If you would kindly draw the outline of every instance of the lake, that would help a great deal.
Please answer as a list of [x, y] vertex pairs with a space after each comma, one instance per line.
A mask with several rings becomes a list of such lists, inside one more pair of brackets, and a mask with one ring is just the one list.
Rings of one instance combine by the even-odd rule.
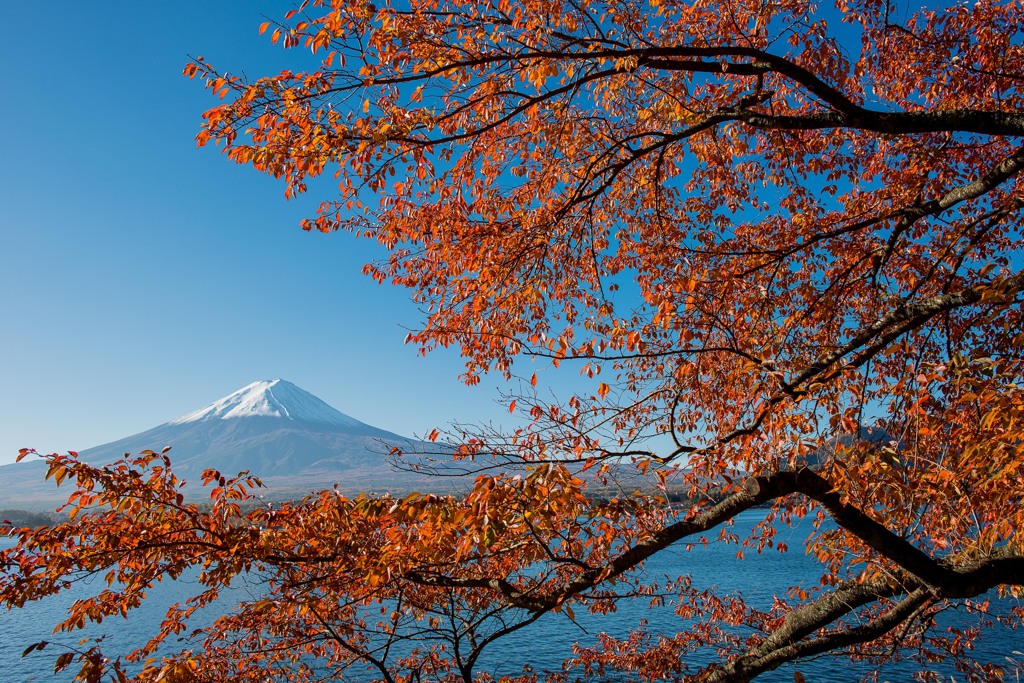
[[[725, 592], [739, 593], [754, 606], [768, 608], [773, 595], [784, 593], [797, 577], [806, 577], [813, 584], [818, 577], [816, 561], [803, 552], [803, 544], [811, 528], [806, 520], [791, 528], [780, 528], [776, 541], [786, 543], [790, 549], [786, 554], [770, 550], [759, 556], [748, 550], [747, 560], [736, 559], [737, 546], [714, 542], [692, 552], [669, 550], [652, 559], [645, 570], [652, 576], [690, 574], [695, 587], [719, 586]], [[483, 669], [499, 673], [518, 673], [527, 658], [536, 671], [559, 670], [573, 643], [590, 644], [599, 632], [622, 638], [643, 619], [648, 619], [650, 632], [675, 634], [687, 626], [669, 607], [649, 610], [647, 599], [622, 603], [617, 613], [602, 617], [576, 612], [576, 624], [563, 614], [551, 614], [494, 646], [481, 662]], [[65, 683], [73, 678], [67, 671], [55, 676], [52, 671], [53, 660], [60, 651], [54, 648], [20, 657], [27, 645], [41, 640], [75, 644], [81, 634], [51, 636], [52, 625], [58, 621], [77, 596], [86, 595], [87, 586], [81, 585], [64, 594], [12, 611], [0, 611], [0, 680], [4, 683]], [[168, 605], [191, 594], [192, 587], [187, 578], [157, 585], [143, 607], [131, 614], [131, 624], [117, 617], [87, 629], [90, 636], [105, 635], [104, 652], [116, 656], [144, 643], [149, 632], [145, 625], [159, 623]], [[770, 683], [792, 682], [795, 669], [803, 673], [809, 683], [852, 680], [869, 670], [865, 665], [855, 665], [841, 658], [824, 657], [764, 674], [756, 681]], [[998, 627], [989, 631], [975, 646], [980, 661], [1004, 664], [1009, 657], [1024, 663], [1024, 655], [1013, 654], [1024, 650], [1024, 632]], [[880, 680], [896, 683], [909, 680], [912, 669], [903, 662], [883, 667]], [[738, 516], [736, 530], [740, 534], [759, 520], [763, 512], [749, 511]], [[963, 626], [972, 616], [953, 612], [944, 618]], [[935, 670], [958, 681], [965, 680], [948, 666], [938, 665]], [[232, 589], [239, 598], [248, 597], [253, 587], [240, 585]], [[3, 548], [12, 545], [8, 539], [0, 539]], [[692, 669], [702, 663], [695, 660]]]

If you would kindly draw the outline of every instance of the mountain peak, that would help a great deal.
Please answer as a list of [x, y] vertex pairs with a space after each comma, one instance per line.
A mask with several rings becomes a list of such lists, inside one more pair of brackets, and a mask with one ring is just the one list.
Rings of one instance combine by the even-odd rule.
[[202, 408], [172, 420], [169, 424], [181, 424], [204, 421], [237, 419], [251, 417], [269, 417], [302, 422], [331, 424], [350, 428], [367, 426], [362, 423], [336, 410], [320, 399], [290, 382], [280, 379], [255, 381], [254, 382]]

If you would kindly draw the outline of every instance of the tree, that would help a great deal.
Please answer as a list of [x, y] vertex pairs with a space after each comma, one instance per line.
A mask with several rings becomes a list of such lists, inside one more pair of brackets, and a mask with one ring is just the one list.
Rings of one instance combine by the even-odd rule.
[[[510, 379], [509, 408], [525, 422], [513, 432], [458, 430], [431, 438], [458, 442], [455, 458], [483, 472], [467, 495], [346, 499], [330, 491], [275, 509], [240, 507], [255, 480], [208, 473], [214, 503], [208, 512], [182, 500], [166, 456], [148, 453], [100, 469], [68, 456], [49, 455], [51, 477], [76, 481], [68, 524], [19, 532], [19, 546], [2, 554], [0, 596], [11, 606], [55, 592], [80, 573], [106, 572], [112, 588], [75, 607], [64, 627], [132, 609], [152, 582], [199, 566], [202, 594], [168, 616], [152, 646], [183, 629], [182, 618], [244, 573], [264, 578], [271, 592], [223, 618], [194, 651], [143, 667], [138, 680], [315, 680], [314, 661], [337, 673], [359, 661], [383, 681], [483, 679], [476, 666], [485, 648], [553, 611], [611, 612], [622, 595], [670, 596], [687, 626], [662, 638], [608, 639], [570, 655], [589, 674], [623, 671], [644, 679], [747, 681], [782, 664], [828, 653], [877, 661], [904, 659], [954, 658], [969, 680], [999, 680], [997, 664], [971, 662], [968, 647], [977, 631], [939, 631], [934, 616], [957, 605], [983, 610], [991, 590], [1019, 598], [1024, 579], [1024, 415], [1021, 229], [1024, 116], [1024, 10], [1013, 0], [954, 3], [921, 10], [876, 0], [675, 2], [417, 0], [378, 7], [363, 0], [309, 1], [259, 28], [311, 67], [250, 81], [197, 59], [185, 69], [224, 101], [206, 113], [198, 144], [220, 144], [230, 159], [283, 179], [289, 197], [332, 170], [340, 193], [302, 225], [309, 230], [349, 230], [387, 246], [389, 259], [364, 268], [371, 277], [408, 287], [425, 312], [422, 328], [408, 338], [422, 350], [458, 346], [469, 384], [491, 371]], [[822, 562], [821, 584], [796, 586], [766, 611], [690, 586], [684, 577], [655, 585], [634, 571], [657, 552], [716, 533], [759, 552], [773, 544], [773, 523], [734, 536], [725, 523], [758, 504], [777, 525], [807, 514], [826, 521], [807, 546]], [[682, 510], [643, 492], [603, 500], [587, 494], [595, 483], [630, 466], [655, 472], [664, 493], [676, 486], [689, 500]], [[593, 391], [549, 401], [515, 371], [528, 357], [593, 378]], [[122, 670], [90, 651], [81, 657], [83, 679]], [[718, 662], [686, 669], [689, 652], [717, 646]], [[1024, 613], [1016, 606], [1004, 620], [1019, 627]], [[522, 474], [494, 470], [519, 463]]]

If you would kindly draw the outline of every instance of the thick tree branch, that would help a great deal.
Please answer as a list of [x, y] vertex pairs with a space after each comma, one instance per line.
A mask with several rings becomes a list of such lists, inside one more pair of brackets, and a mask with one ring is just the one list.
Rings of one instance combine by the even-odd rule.
[[[902, 305], [894, 308], [875, 323], [864, 328], [856, 334], [843, 346], [807, 367], [786, 383], [788, 392], [798, 392], [804, 384], [821, 376], [824, 371], [840, 362], [846, 355], [855, 354], [844, 366], [860, 367], [899, 337], [922, 326], [937, 316], [959, 308], [979, 303], [987, 295], [997, 295], [1001, 302], [1011, 301], [1024, 287], [1024, 271], [992, 283], [988, 283]], [[843, 369], [837, 368], [827, 375], [826, 380], [833, 377]]]
[[511, 605], [532, 611], [549, 611], [573, 596], [633, 569], [656, 553], [687, 537], [705, 532], [757, 505], [795, 494], [803, 494], [822, 505], [838, 524], [858, 537], [867, 545], [943, 598], [964, 598], [978, 595], [998, 585], [1024, 585], [1024, 556], [996, 556], [957, 565], [955, 559], [936, 560], [870, 517], [860, 509], [843, 501], [842, 495], [824, 478], [807, 467], [748, 479], [741, 489], [699, 515], [666, 526], [603, 565], [583, 571], [573, 580], [549, 593], [523, 592], [503, 578], [489, 577], [462, 578], [420, 570], [407, 573], [405, 579], [422, 585], [488, 589], [500, 593]]
[[[725, 665], [711, 670], [705, 680], [709, 683], [746, 683], [762, 673], [775, 669], [787, 662], [872, 641], [884, 635], [908, 619], [926, 603], [934, 599], [927, 590], [918, 588], [885, 613], [860, 626], [828, 632], [817, 638], [809, 640], [791, 639], [774, 647], [768, 646], [768, 641]], [[836, 618], [840, 618], [842, 610], [836, 610]]]
[[998, 556], [957, 565], [954, 558], [936, 560], [870, 517], [860, 509], [843, 501], [843, 496], [824, 478], [807, 467], [763, 477], [750, 478], [744, 482], [744, 488], [760, 497], [767, 492], [778, 493], [773, 498], [794, 493], [801, 493], [821, 504], [838, 524], [855, 535], [871, 548], [903, 569], [944, 598], [963, 598], [976, 596], [1000, 584], [1024, 585], [1024, 556]]

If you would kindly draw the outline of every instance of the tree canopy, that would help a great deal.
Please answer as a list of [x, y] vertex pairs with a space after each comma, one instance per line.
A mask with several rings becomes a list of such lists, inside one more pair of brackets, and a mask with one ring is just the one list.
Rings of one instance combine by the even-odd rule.
[[[20, 545], [0, 555], [0, 597], [10, 606], [60, 591], [77, 575], [106, 572], [111, 589], [75, 606], [63, 628], [131, 610], [154, 581], [199, 567], [196, 601], [171, 612], [140, 662], [183, 627], [182, 618], [243, 574], [265, 577], [268, 593], [225, 616], [189, 652], [155, 659], [136, 672], [138, 680], [311, 681], [367, 668], [379, 681], [488, 680], [477, 664], [486, 648], [551, 612], [611, 613], [622, 595], [668, 596], [680, 616], [678, 632], [600, 642], [565, 654], [573, 667], [548, 679], [621, 675], [647, 680], [748, 681], [783, 664], [829, 653], [874, 662], [915, 660], [924, 679], [934, 658], [952, 658], [969, 680], [999, 680], [998, 662], [972, 662], [968, 644], [984, 630], [937, 628], [936, 615], [955, 606], [984, 612], [992, 593], [1019, 598], [1024, 581], [1024, 414], [1021, 228], [1024, 119], [1024, 8], [1015, 0], [913, 4], [859, 0], [814, 4], [799, 0], [528, 0], [524, 2], [309, 0], [259, 29], [287, 49], [294, 69], [251, 80], [197, 58], [184, 69], [222, 100], [205, 114], [198, 142], [284, 181], [287, 194], [337, 189], [302, 226], [309, 230], [348, 230], [386, 246], [388, 259], [364, 266], [370, 277], [409, 288], [425, 317], [408, 341], [424, 350], [457, 347], [470, 384], [489, 371], [510, 380], [509, 408], [522, 424], [431, 433], [481, 474], [467, 495], [345, 498], [329, 491], [274, 509], [240, 506], [256, 481], [209, 472], [214, 506], [207, 511], [183, 500], [166, 456], [148, 452], [102, 469], [68, 456], [48, 455], [51, 476], [75, 482], [69, 523], [16, 532]], [[699, 561], [702, 535], [735, 541], [755, 564], [781, 524], [809, 515], [821, 523], [807, 547], [821, 562], [820, 580], [796, 586], [766, 610], [686, 581], [686, 561]], [[629, 467], [653, 471], [661, 490], [595, 498], [593, 486]], [[555, 400], [536, 390], [536, 363], [593, 380], [593, 389]], [[656, 583], [634, 571], [657, 552], [692, 545], [675, 576]], [[128, 675], [90, 650], [79, 658], [83, 680]], [[744, 531], [726, 525], [737, 513], [769, 505], [768, 522]], [[710, 665], [687, 665], [689, 655], [710, 646], [718, 656]], [[1024, 613], [1015, 601], [999, 619], [1019, 627]], [[668, 488], [684, 492], [687, 505], [667, 503]], [[515, 681], [543, 678], [527, 668]]]

